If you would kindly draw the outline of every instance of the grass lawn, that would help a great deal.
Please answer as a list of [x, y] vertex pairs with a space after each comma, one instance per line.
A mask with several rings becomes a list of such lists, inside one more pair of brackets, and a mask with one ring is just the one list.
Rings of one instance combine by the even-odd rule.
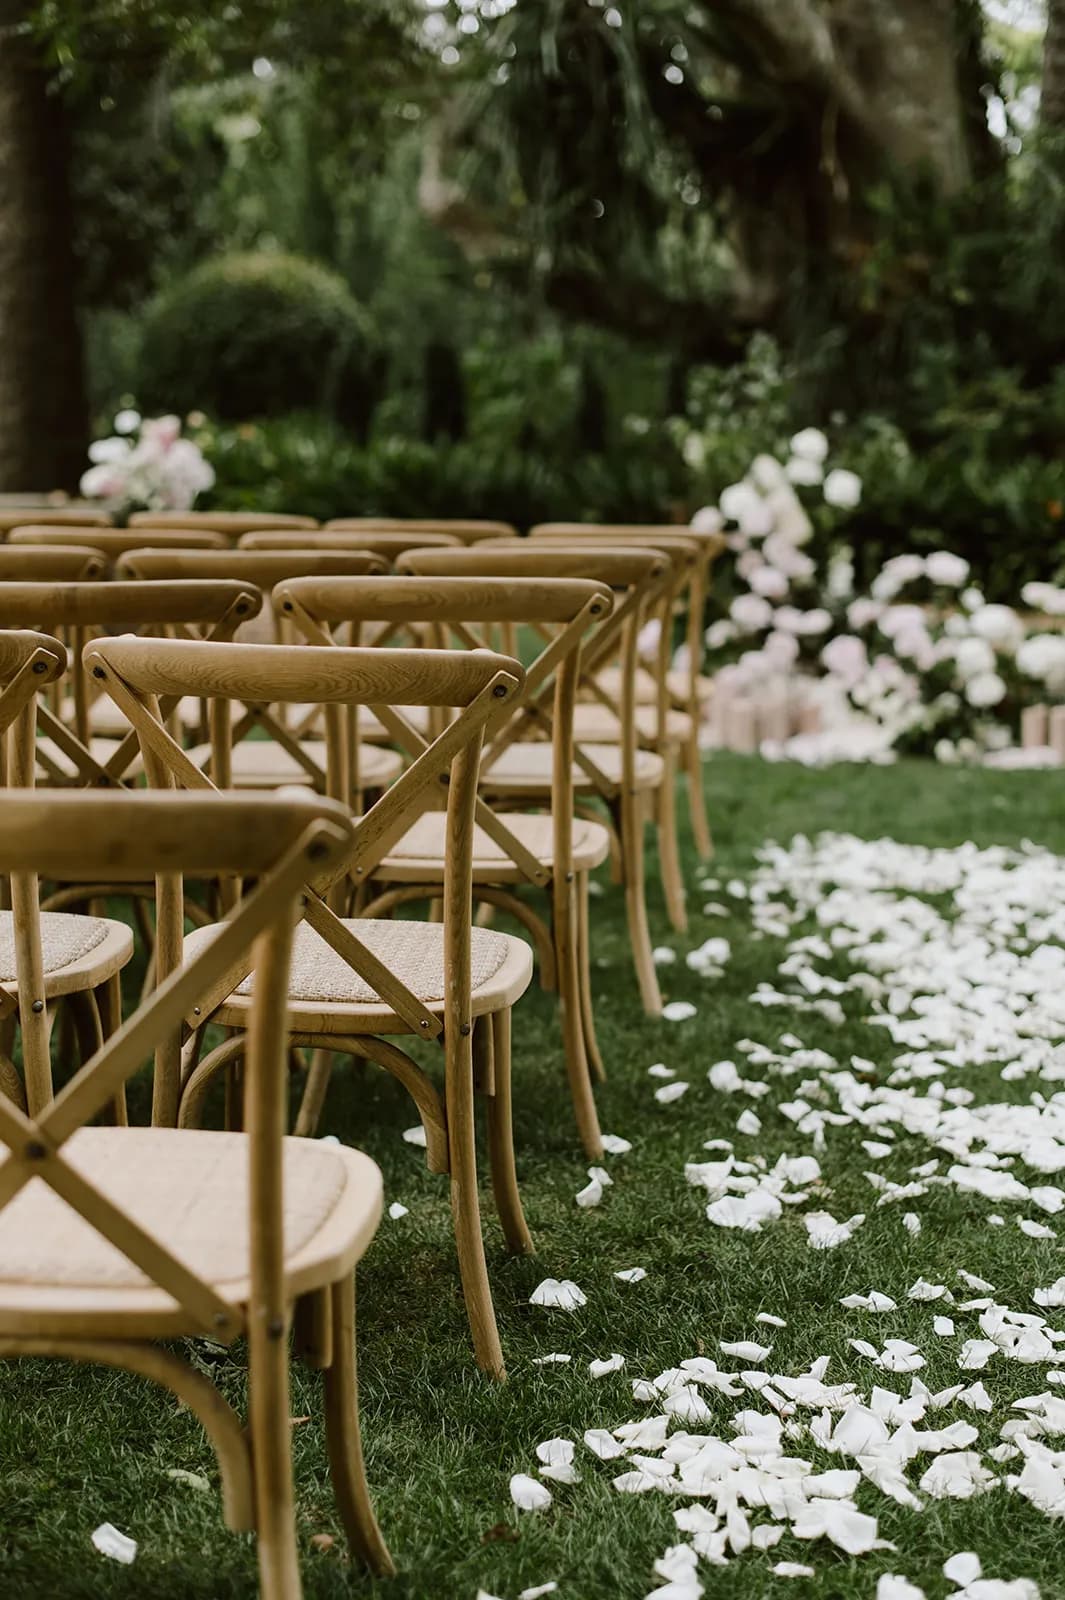
[[[654, 1410], [632, 1400], [630, 1378], [654, 1375], [726, 1340], [761, 1338], [774, 1345], [769, 1370], [797, 1374], [821, 1353], [832, 1357], [829, 1382], [875, 1380], [847, 1336], [911, 1338], [930, 1359], [921, 1377], [933, 1390], [957, 1381], [956, 1353], [929, 1335], [929, 1309], [904, 1298], [916, 1276], [951, 1284], [961, 1266], [988, 1276], [1005, 1304], [1031, 1309], [1031, 1289], [1065, 1272], [1060, 1246], [987, 1225], [988, 1202], [941, 1187], [919, 1202], [924, 1231], [911, 1238], [894, 1206], [874, 1208], [858, 1127], [833, 1129], [821, 1159], [833, 1214], [869, 1213], [867, 1224], [841, 1249], [815, 1253], [795, 1211], [760, 1234], [725, 1231], [706, 1222], [704, 1192], [686, 1185], [682, 1169], [712, 1137], [732, 1138], [745, 1100], [714, 1093], [704, 1073], [746, 1036], [772, 1045], [789, 1030], [844, 1062], [853, 1051], [885, 1068], [895, 1052], [884, 1031], [853, 1021], [842, 1027], [749, 1003], [757, 982], [774, 979], [782, 946], [752, 939], [744, 902], [729, 919], [702, 917], [698, 864], [686, 849], [692, 927], [683, 941], [670, 938], [655, 885], [650, 893], [654, 937], [683, 951], [719, 933], [732, 941], [732, 959], [722, 980], [700, 980], [680, 963], [660, 969], [665, 995], [695, 1000], [696, 1018], [676, 1025], [643, 1017], [627, 953], [619, 890], [592, 902], [597, 1018], [610, 1079], [598, 1094], [603, 1129], [632, 1140], [631, 1153], [608, 1161], [615, 1183], [596, 1210], [578, 1210], [573, 1197], [586, 1181], [564, 1081], [553, 998], [533, 990], [515, 1012], [516, 1135], [523, 1196], [538, 1255], [506, 1259], [485, 1195], [490, 1267], [510, 1381], [494, 1386], [474, 1370], [452, 1254], [446, 1181], [426, 1174], [420, 1153], [400, 1137], [417, 1118], [399, 1085], [372, 1070], [337, 1070], [323, 1126], [369, 1151], [385, 1170], [388, 1198], [410, 1207], [402, 1220], [386, 1220], [359, 1274], [362, 1416], [372, 1488], [401, 1575], [377, 1586], [346, 1564], [332, 1505], [315, 1376], [296, 1369], [294, 1408], [298, 1510], [305, 1590], [314, 1599], [355, 1594], [473, 1600], [478, 1589], [511, 1600], [525, 1587], [557, 1580], [560, 1600], [639, 1600], [659, 1584], [651, 1565], [677, 1539], [670, 1496], [617, 1494], [609, 1481], [625, 1464], [598, 1463], [579, 1442], [585, 1427], [613, 1427]], [[0, 1366], [0, 1599], [234, 1600], [257, 1592], [252, 1542], [224, 1531], [218, 1497], [166, 1476], [175, 1467], [217, 1479], [212, 1453], [195, 1421], [164, 1393], [120, 1373], [25, 1360]], [[976, 773], [913, 763], [815, 773], [728, 755], [711, 762], [710, 783], [718, 855], [709, 872], [723, 881], [749, 873], [760, 842], [830, 829], [932, 844], [1037, 842], [1065, 854], [1061, 777], [1052, 773]], [[1035, 1579], [1045, 1600], [1065, 1596], [1065, 1548], [1061, 1527], [1016, 1495], [997, 1490], [973, 1501], [929, 1500], [923, 1512], [908, 1511], [863, 1482], [857, 1500], [898, 1548], [851, 1559], [824, 1541], [749, 1552], [700, 1573], [708, 1594], [734, 1600], [788, 1592], [830, 1600], [874, 1596], [879, 1573], [903, 1573], [938, 1600], [949, 1592], [940, 1564], [961, 1549], [979, 1552], [987, 1577]], [[510, 1504], [509, 1475], [536, 1471], [535, 1445], [558, 1434], [578, 1441], [579, 1485], [554, 1487], [551, 1509], [521, 1516]], [[997, 1405], [981, 1445], [997, 1444], [1002, 1403], [1044, 1387], [1044, 1370], [1002, 1361], [983, 1375]], [[770, 1160], [811, 1149], [766, 1097], [756, 1148]], [[588, 1298], [575, 1314], [530, 1307], [529, 1292], [543, 1277], [574, 1278]], [[140, 1541], [136, 1564], [123, 1568], [95, 1555], [88, 1536], [105, 1519]], [[839, 1296], [873, 1287], [895, 1295], [900, 1309], [871, 1323], [839, 1309]], [[658, 1106], [646, 1068], [659, 1061], [678, 1069], [692, 1087], [680, 1103]], [[964, 1075], [979, 1099], [1025, 1098], [1034, 1084], [1002, 1085], [994, 1068]], [[234, 1401], [240, 1400], [240, 1360], [190, 1347]], [[884, 1172], [897, 1179], [932, 1153], [923, 1141], [901, 1139]], [[701, 1431], [729, 1434], [729, 1417], [756, 1400], [708, 1394], [715, 1420]], [[777, 1559], [809, 1562], [817, 1576], [797, 1581], [771, 1576]], [[618, 1351], [626, 1370], [594, 1381], [586, 1363]], [[612, 1274], [631, 1265], [648, 1268], [644, 1282], [624, 1285]], [[824, 1467], [843, 1464], [804, 1443], [792, 1449]], [[534, 1356], [568, 1351], [571, 1365], [534, 1366]], [[780, 1331], [754, 1324], [762, 1309], [788, 1319]], [[910, 1379], [876, 1373], [883, 1384], [905, 1393]], [[982, 1417], [945, 1411], [927, 1426]], [[312, 1545], [314, 1535], [333, 1534], [334, 1548]]]

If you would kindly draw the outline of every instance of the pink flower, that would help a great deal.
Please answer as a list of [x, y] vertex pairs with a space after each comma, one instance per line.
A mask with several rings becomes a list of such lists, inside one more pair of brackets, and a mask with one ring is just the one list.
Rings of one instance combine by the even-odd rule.
[[175, 415], [166, 415], [158, 418], [144, 420], [141, 425], [140, 442], [156, 445], [164, 451], [168, 450], [181, 435], [181, 419]]
[[858, 681], [868, 669], [868, 657], [865, 645], [862, 640], [852, 635], [839, 635], [827, 643], [822, 650], [820, 659], [828, 672], [842, 681], [849, 687]]
[[799, 652], [797, 640], [790, 634], [774, 630], [767, 636], [763, 648], [763, 654], [773, 669], [784, 673], [794, 664]]
[[851, 628], [860, 630], [877, 622], [882, 613], [884, 608], [882, 604], [875, 600], [863, 597], [859, 597], [851, 603], [847, 610], [848, 623]]
[[879, 621], [880, 632], [887, 638], [895, 639], [899, 633], [917, 628], [924, 629], [926, 621], [923, 609], [915, 605], [895, 605], [887, 607]]
[[757, 594], [768, 599], [781, 599], [788, 591], [788, 580], [784, 573], [770, 565], [759, 565], [749, 576], [750, 587]]
[[758, 552], [748, 549], [738, 556], [735, 564], [737, 575], [741, 578], [749, 582], [752, 576], [763, 564]]

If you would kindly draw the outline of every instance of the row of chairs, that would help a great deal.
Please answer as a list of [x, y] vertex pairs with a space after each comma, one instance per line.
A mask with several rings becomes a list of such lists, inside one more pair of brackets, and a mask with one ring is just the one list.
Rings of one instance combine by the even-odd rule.
[[[510, 911], [536, 947], [544, 986], [558, 987], [569, 1082], [585, 1149], [600, 1150], [591, 1077], [600, 1069], [589, 982], [588, 873], [612, 853], [624, 882], [644, 1003], [657, 1002], [643, 903], [642, 834], [649, 801], [662, 833], [670, 738], [663, 726], [674, 609], [714, 551], [673, 532], [611, 540], [585, 531], [461, 549], [439, 541], [389, 553], [390, 573], [375, 550], [126, 548], [116, 576], [0, 582], [0, 728], [5, 729], [0, 868], [10, 879], [12, 944], [0, 1068], [0, 1134], [14, 1154], [0, 1169], [0, 1201], [53, 1246], [0, 1302], [0, 1348], [115, 1361], [191, 1393], [219, 1451], [230, 1523], [258, 1528], [264, 1594], [298, 1595], [283, 1391], [290, 1320], [301, 1351], [325, 1370], [330, 1456], [342, 1514], [353, 1543], [381, 1571], [388, 1566], [362, 1475], [355, 1405], [351, 1271], [377, 1226], [381, 1180], [365, 1157], [283, 1135], [286, 1064], [303, 1085], [295, 1134], [316, 1131], [336, 1057], [365, 1057], [395, 1074], [411, 1092], [425, 1126], [428, 1165], [450, 1176], [459, 1264], [477, 1361], [503, 1374], [481, 1231], [474, 1136], [476, 1097], [485, 1100], [494, 1195], [508, 1246], [529, 1250], [510, 1129], [512, 1008], [533, 977], [530, 945], [487, 924], [486, 912]], [[188, 1374], [146, 1341], [171, 1331], [205, 1331], [208, 1309], [215, 1337], [249, 1336], [252, 1445]], [[225, 1191], [230, 1210], [249, 1173], [256, 1194], [245, 1230], [208, 1225], [209, 1197], [185, 1219], [174, 1194]], [[138, 1009], [122, 1023], [119, 985], [137, 920], [153, 957]], [[128, 1128], [124, 1083], [152, 1055], [152, 1128]], [[65, 1009], [81, 1068], [55, 1093], [48, 1035]], [[396, 1039], [434, 1040], [443, 1055], [443, 1088]], [[214, 1084], [225, 1085], [225, 1134], [199, 1133]], [[441, 920], [414, 922], [393, 913], [419, 899], [439, 906]], [[127, 922], [101, 913], [120, 891], [138, 909]], [[267, 615], [278, 643], [236, 642]], [[88, 1219], [79, 1235], [60, 1222], [55, 1196]], [[650, 620], [660, 623], [649, 667], [640, 663], [641, 634]], [[254, 920], [271, 894], [287, 931]], [[320, 557], [358, 557], [357, 568], [321, 571]], [[297, 781], [304, 798], [224, 791], [288, 788]], [[34, 782], [78, 792], [19, 797]], [[159, 1207], [143, 1210], [143, 1188], [157, 1181]], [[85, 1126], [105, 1106], [116, 1127]], [[288, 844], [265, 865], [268, 839]], [[77, 1266], [83, 1247], [99, 1281]]]

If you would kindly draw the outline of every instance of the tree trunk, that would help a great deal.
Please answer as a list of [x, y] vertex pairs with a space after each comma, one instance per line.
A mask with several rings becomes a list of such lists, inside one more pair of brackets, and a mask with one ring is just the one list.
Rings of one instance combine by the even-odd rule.
[[1065, 130], [1065, 0], [1048, 0], [1046, 33], [1044, 42], [1041, 108], [1041, 123], [1045, 129]]
[[48, 79], [31, 43], [14, 32], [26, 17], [24, 0], [0, 0], [0, 492], [72, 490], [84, 465], [88, 425], [80, 331], [76, 311], [76, 270], [72, 243], [66, 120], [57, 96], [48, 95]]

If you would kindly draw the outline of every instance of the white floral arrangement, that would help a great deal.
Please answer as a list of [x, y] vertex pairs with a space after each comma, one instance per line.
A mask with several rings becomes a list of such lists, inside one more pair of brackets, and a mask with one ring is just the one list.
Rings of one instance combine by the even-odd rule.
[[[848, 517], [861, 504], [862, 480], [845, 467], [828, 467], [829, 443], [823, 431], [810, 427], [793, 436], [785, 462], [767, 454], [757, 456], [744, 479], [724, 489], [717, 506], [703, 507], [691, 521], [695, 528], [724, 531], [734, 556], [735, 591], [726, 615], [711, 623], [705, 636], [721, 694], [756, 698], [783, 692], [800, 675], [817, 710], [819, 739], [797, 737], [781, 752], [805, 759], [888, 759], [898, 749], [932, 753], [943, 762], [993, 758], [1011, 745], [1024, 706], [1065, 699], [1065, 638], [1049, 619], [1065, 616], [1065, 591], [1047, 583], [1029, 583], [1020, 596], [1031, 615], [987, 600], [970, 579], [970, 564], [952, 551], [901, 554], [887, 561], [864, 592], [857, 591], [852, 549], [844, 542]], [[830, 539], [829, 552], [819, 563], [806, 549], [814, 533], [813, 510]]]
[[199, 494], [213, 486], [216, 474], [198, 446], [190, 439], [183, 437], [181, 419], [173, 415], [144, 419], [134, 410], [124, 409], [114, 417], [114, 435], [94, 441], [88, 452], [92, 464], [79, 481], [83, 496], [107, 502], [122, 514], [136, 509], [185, 511], [191, 508]]

